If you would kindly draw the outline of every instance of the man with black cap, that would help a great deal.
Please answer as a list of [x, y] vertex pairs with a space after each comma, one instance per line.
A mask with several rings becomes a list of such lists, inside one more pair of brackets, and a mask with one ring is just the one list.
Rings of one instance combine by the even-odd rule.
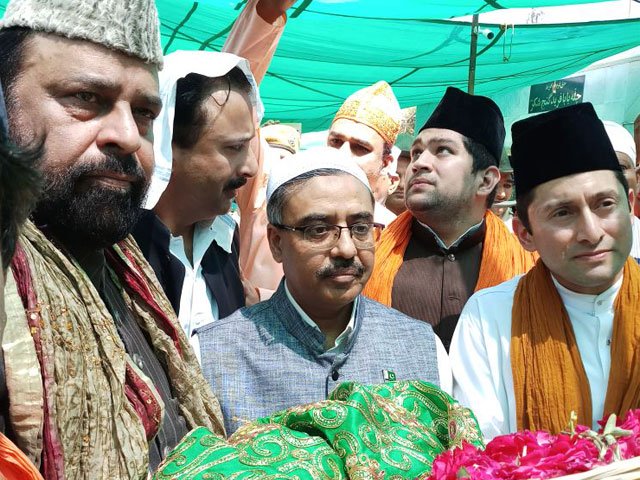
[[505, 134], [502, 113], [490, 98], [470, 95], [450, 86], [440, 103], [420, 131], [411, 148], [411, 162], [407, 170], [405, 182], [405, 195], [408, 211], [402, 214], [384, 231], [377, 247], [375, 269], [364, 293], [371, 298], [431, 324], [447, 349], [461, 310], [473, 291], [495, 285], [527, 270], [534, 264], [534, 255], [524, 251], [500, 219], [490, 211], [499, 177], [498, 160], [501, 156]]
[[46, 0], [11, 0], [5, 10], [0, 33], [0, 76], [6, 95], [10, 137], [21, 147], [43, 143], [40, 169], [45, 187], [30, 220], [23, 226], [11, 267], [17, 288], [4, 294], [7, 318], [2, 347], [6, 367], [11, 437], [48, 479], [105, 478], [144, 478], [190, 429], [207, 424], [217, 432], [224, 432], [219, 406], [202, 375], [195, 356], [160, 285], [133, 239], [128, 234], [138, 217], [154, 165], [152, 124], [161, 109], [157, 76], [163, 62], [157, 11], [153, 0], [77, 0], [71, 3]]
[[599, 419], [612, 413], [623, 415], [628, 409], [640, 407], [640, 363], [637, 359], [640, 345], [640, 266], [629, 256], [632, 238], [630, 215], [632, 195], [607, 135], [591, 104], [584, 103], [525, 119], [513, 125], [512, 163], [515, 175], [518, 217], [514, 219], [514, 230], [525, 249], [539, 252], [540, 259], [527, 274], [474, 294], [465, 307], [453, 338], [450, 352], [455, 381], [454, 394], [463, 404], [472, 405], [486, 438], [518, 430], [545, 430], [556, 434], [565, 428], [574, 411], [580, 424], [596, 427]]

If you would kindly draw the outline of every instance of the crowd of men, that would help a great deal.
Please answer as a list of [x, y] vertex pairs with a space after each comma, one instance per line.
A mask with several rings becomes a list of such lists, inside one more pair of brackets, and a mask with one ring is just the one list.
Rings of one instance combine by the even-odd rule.
[[640, 116], [636, 122], [636, 139], [622, 125], [599, 119], [592, 105], [585, 103], [526, 118], [511, 126], [513, 143], [505, 149], [505, 125], [499, 106], [491, 99], [448, 87], [434, 112], [416, 133], [391, 88], [384, 80], [354, 93], [337, 109], [324, 146], [299, 152], [300, 130], [280, 123], [259, 128], [264, 114], [259, 88], [286, 22], [286, 12], [294, 0], [248, 0], [221, 52], [162, 52], [154, 0], [80, 0], [76, 1], [10, 0], [0, 30], [0, 118], [0, 211], [2, 267], [0, 385], [0, 444], [8, 453], [0, 463], [0, 472], [18, 472], [14, 478], [145, 478], [193, 427], [204, 426], [220, 436], [230, 435], [243, 423], [293, 406], [325, 399], [338, 384], [348, 381], [370, 384], [402, 380], [422, 380], [435, 384], [475, 412], [486, 439], [521, 429], [563, 430], [573, 411], [582, 424], [593, 425], [604, 415], [640, 407], [640, 226], [637, 175]]

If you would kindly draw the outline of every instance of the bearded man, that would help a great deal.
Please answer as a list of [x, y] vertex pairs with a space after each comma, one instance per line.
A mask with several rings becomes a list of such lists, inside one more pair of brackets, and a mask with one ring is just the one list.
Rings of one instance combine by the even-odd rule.
[[137, 220], [153, 168], [152, 125], [162, 106], [158, 93], [158, 70], [162, 65], [157, 13], [152, 0], [128, 0], [60, 2], [16, 0], [8, 3], [0, 36], [0, 78], [6, 89], [10, 136], [21, 146], [44, 138], [41, 168], [45, 190], [30, 221], [25, 226], [11, 266], [18, 290], [5, 298], [12, 341], [8, 343], [5, 330], [4, 349], [9, 397], [9, 418], [14, 440], [48, 478], [138, 478], [146, 476], [191, 428], [205, 424], [220, 433], [224, 432], [218, 404], [202, 376], [195, 357], [156, 278], [128, 233]]
[[490, 211], [499, 177], [498, 160], [502, 153], [505, 134], [502, 114], [496, 103], [486, 97], [470, 95], [450, 86], [440, 103], [420, 131], [411, 148], [411, 161], [405, 178], [405, 197], [408, 211], [402, 214], [384, 231], [376, 250], [376, 264], [370, 281], [363, 292], [366, 296], [397, 309], [410, 316], [429, 322], [447, 349], [463, 306], [474, 291], [494, 285], [526, 271], [533, 265], [534, 255], [524, 251], [502, 221]]

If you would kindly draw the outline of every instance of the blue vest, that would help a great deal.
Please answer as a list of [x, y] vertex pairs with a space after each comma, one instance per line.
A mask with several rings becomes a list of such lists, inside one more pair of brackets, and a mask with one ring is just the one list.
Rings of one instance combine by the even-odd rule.
[[345, 341], [342, 353], [326, 352], [324, 348], [324, 334], [303, 321], [288, 299], [282, 282], [272, 298], [251, 307], [241, 309], [226, 318], [205, 326], [198, 330], [203, 372], [220, 402], [228, 435], [232, 433], [245, 421], [253, 420], [296, 405], [324, 400], [339, 383], [353, 381], [368, 384], [382, 383], [387, 380], [423, 380], [439, 386], [439, 381], [435, 338], [431, 326], [364, 297], [359, 296], [353, 331]]

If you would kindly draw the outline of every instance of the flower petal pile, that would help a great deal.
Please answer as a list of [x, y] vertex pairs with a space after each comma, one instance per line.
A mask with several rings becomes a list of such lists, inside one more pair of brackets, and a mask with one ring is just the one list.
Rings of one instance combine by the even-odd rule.
[[584, 426], [577, 426], [570, 432], [555, 435], [540, 431], [536, 432], [524, 431], [496, 437], [482, 449], [467, 443], [442, 453], [435, 459], [431, 473], [420, 478], [427, 480], [458, 480], [466, 478], [477, 480], [498, 480], [549, 479], [565, 475], [587, 471], [612, 462], [640, 456], [640, 410], [631, 410], [621, 420], [612, 415], [608, 421], [600, 420], [600, 430], [595, 432]]

